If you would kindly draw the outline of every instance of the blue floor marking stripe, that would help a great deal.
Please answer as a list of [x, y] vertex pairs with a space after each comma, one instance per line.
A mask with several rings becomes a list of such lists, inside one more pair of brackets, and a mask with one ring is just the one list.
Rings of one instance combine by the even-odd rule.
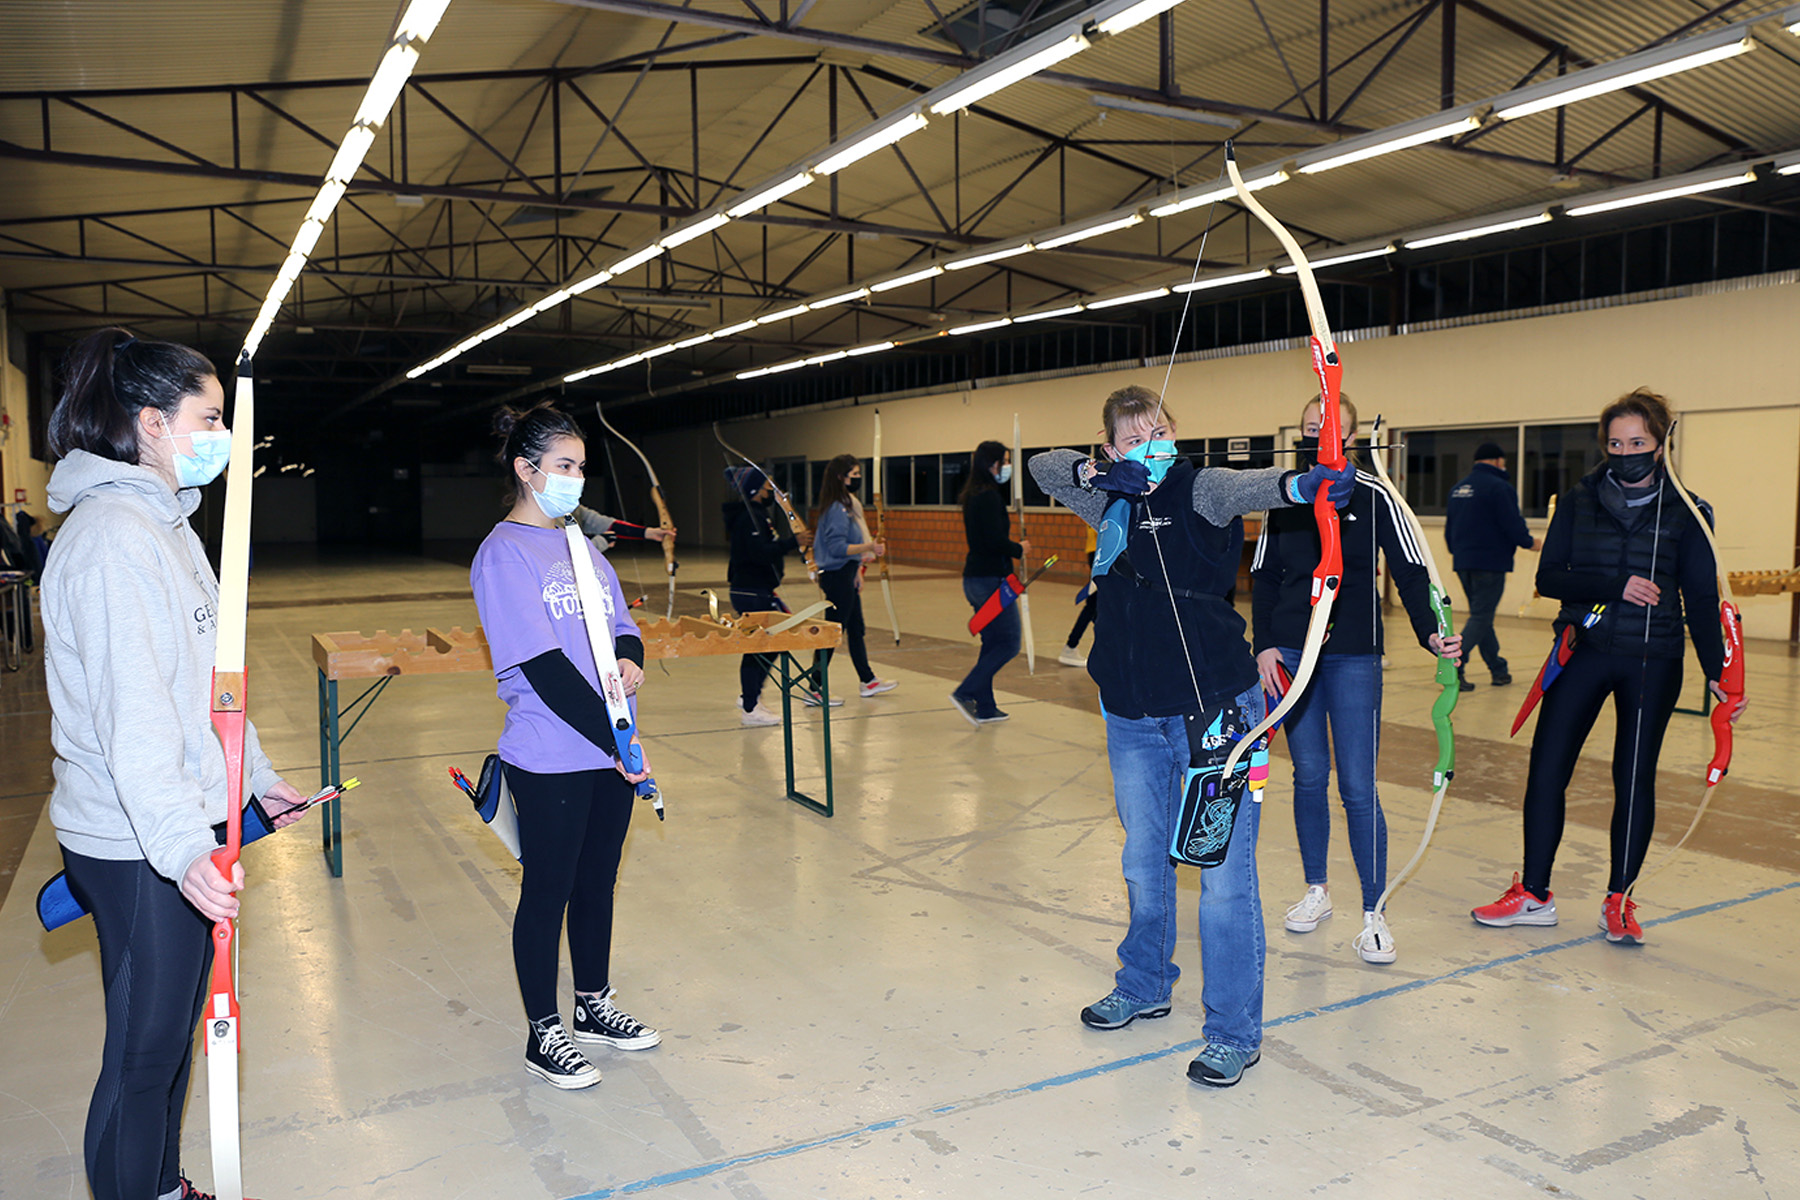
[[[706, 1177], [737, 1168], [779, 1160], [827, 1145], [900, 1127], [914, 1119], [903, 1115], [803, 1142], [701, 1164], [576, 1196], [569, 1200], [603, 1200]], [[1265, 1022], [1265, 1031], [1352, 1008], [1600, 940], [1603, 936], [1597, 932], [1457, 969], [1439, 976], [1413, 981], [1293, 1013]], [[999, 1093], [1001, 1097], [1028, 1095], [1200, 1049], [1205, 1043], [1203, 1037], [1015, 1087]], [[1706, 904], [1643, 922], [1646, 927], [1654, 927], [1734, 908], [1800, 888], [1800, 879], [1738, 897]], [[929, 1108], [932, 1115], [952, 1114], [968, 1105], [965, 1101]]]

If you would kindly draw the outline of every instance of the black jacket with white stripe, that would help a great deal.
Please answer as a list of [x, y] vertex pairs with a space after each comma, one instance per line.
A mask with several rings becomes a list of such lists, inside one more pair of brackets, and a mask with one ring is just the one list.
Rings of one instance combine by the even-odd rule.
[[[1358, 485], [1348, 506], [1339, 512], [1344, 574], [1323, 654], [1382, 654], [1383, 642], [1380, 614], [1380, 581], [1375, 567], [1378, 548], [1385, 558], [1421, 647], [1437, 629], [1429, 602], [1429, 578], [1422, 548], [1393, 499], [1372, 472], [1358, 470]], [[1302, 647], [1311, 613], [1312, 574], [1320, 559], [1321, 541], [1312, 509], [1306, 506], [1268, 512], [1257, 543], [1252, 566], [1252, 634], [1255, 654], [1271, 648], [1297, 649]]]

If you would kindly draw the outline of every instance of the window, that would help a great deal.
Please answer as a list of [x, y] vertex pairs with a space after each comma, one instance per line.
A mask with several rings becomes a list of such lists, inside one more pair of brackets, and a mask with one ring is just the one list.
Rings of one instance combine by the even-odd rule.
[[938, 455], [916, 455], [910, 459], [910, 472], [912, 480], [912, 503], [918, 505], [932, 505], [944, 502]]
[[1410, 505], [1421, 515], [1441, 515], [1445, 514], [1447, 494], [1473, 467], [1475, 450], [1484, 442], [1495, 442], [1505, 449], [1509, 467], [1516, 463], [1520, 432], [1519, 426], [1410, 431], [1406, 435], [1405, 495]]
[[1275, 445], [1276, 439], [1272, 436], [1238, 436], [1178, 440], [1177, 447], [1180, 455], [1195, 456], [1197, 468], [1216, 467], [1241, 470], [1257, 469], [1272, 466], [1276, 464]]
[[1526, 517], [1546, 517], [1550, 498], [1567, 494], [1571, 486], [1597, 464], [1601, 451], [1594, 422], [1529, 427], [1524, 429], [1524, 451], [1517, 471], [1522, 489], [1522, 511]]

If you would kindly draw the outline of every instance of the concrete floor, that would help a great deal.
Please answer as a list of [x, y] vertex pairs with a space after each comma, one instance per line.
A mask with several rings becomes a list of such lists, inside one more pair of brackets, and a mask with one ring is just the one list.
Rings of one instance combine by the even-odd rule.
[[[1185, 904], [1175, 1014], [1106, 1034], [1081, 1028], [1076, 1013], [1108, 990], [1125, 909], [1116, 820], [1090, 681], [1053, 659], [1073, 612], [1069, 587], [1036, 588], [1038, 677], [1016, 662], [1000, 678], [1009, 724], [971, 729], [945, 699], [973, 655], [955, 577], [897, 570], [903, 646], [872, 630], [871, 657], [901, 688], [869, 701], [851, 695], [833, 722], [838, 814], [829, 821], [782, 800], [780, 730], [739, 728], [732, 705], [736, 660], [686, 660], [649, 672], [642, 723], [670, 814], [664, 825], [640, 811], [625, 855], [613, 968], [622, 1006], [665, 1031], [659, 1049], [595, 1054], [606, 1079], [587, 1092], [559, 1093], [522, 1070], [523, 1026], [507, 941], [518, 871], [446, 781], [445, 766], [479, 767], [502, 717], [488, 677], [398, 679], [344, 746], [345, 771], [364, 783], [346, 802], [344, 878], [328, 877], [311, 822], [253, 847], [242, 937], [244, 1179], [256, 1197], [737, 1197], [1376, 1196], [1792, 1197], [1800, 1174], [1800, 958], [1784, 933], [1800, 925], [1800, 848], [1790, 818], [1800, 671], [1783, 646], [1751, 647], [1750, 694], [1733, 770], [1692, 847], [1640, 895], [1649, 944], [1638, 951], [1608, 946], [1593, 927], [1604, 884], [1609, 726], [1590, 741], [1556, 875], [1561, 927], [1494, 931], [1471, 924], [1466, 909], [1497, 896], [1516, 867], [1525, 747], [1504, 739], [1523, 687], [1476, 690], [1458, 708], [1460, 768], [1428, 859], [1390, 906], [1400, 961], [1371, 968], [1352, 952], [1353, 904], [1308, 936], [1284, 932], [1280, 914], [1302, 891], [1284, 761], [1274, 769], [1260, 847], [1269, 952], [1264, 1059], [1234, 1090], [1201, 1089], [1184, 1078], [1201, 1031], [1193, 903]], [[0, 1196], [83, 1197], [81, 1136], [103, 1023], [91, 926], [42, 933], [31, 901], [59, 861], [47, 818], [40, 661], [0, 686], [16, 876], [0, 910]], [[312, 632], [473, 623], [464, 569], [445, 560], [291, 559], [260, 555], [251, 616], [252, 712], [275, 763], [302, 788], [318, 778]], [[1386, 694], [1382, 780], [1396, 866], [1412, 853], [1429, 799], [1431, 660], [1403, 649], [1398, 621]], [[1662, 847], [1686, 826], [1711, 741], [1703, 720], [1678, 715], [1664, 756]], [[1502, 639], [1526, 678], [1548, 641], [1544, 623], [1503, 622]], [[185, 1127], [190, 1174], [210, 1179], [202, 1069]], [[717, 556], [683, 554], [683, 609], [724, 578]], [[818, 792], [816, 712], [801, 716], [802, 789]], [[1332, 870], [1341, 896], [1356, 890], [1338, 819]], [[661, 586], [657, 570], [624, 564], [627, 588]]]

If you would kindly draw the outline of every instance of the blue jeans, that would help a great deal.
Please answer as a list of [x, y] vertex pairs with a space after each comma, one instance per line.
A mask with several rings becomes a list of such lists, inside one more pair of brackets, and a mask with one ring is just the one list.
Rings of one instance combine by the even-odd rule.
[[[1387, 829], [1378, 794], [1375, 772], [1379, 743], [1382, 673], [1378, 656], [1321, 654], [1314, 678], [1282, 725], [1293, 764], [1295, 826], [1307, 885], [1326, 885], [1330, 828], [1329, 789], [1332, 757], [1337, 760], [1339, 797], [1345, 811], [1347, 832], [1361, 884], [1363, 911], [1372, 911], [1385, 887], [1387, 864]], [[1290, 673], [1297, 668], [1301, 652], [1283, 647], [1281, 653]]]
[[[1145, 1006], [1168, 1002], [1181, 969], [1175, 964], [1177, 887], [1176, 868], [1168, 853], [1190, 755], [1185, 720], [1180, 716], [1127, 719], [1105, 715], [1116, 807], [1126, 835], [1121, 865], [1128, 890], [1129, 925], [1117, 951], [1120, 962], [1114, 985], [1128, 998]], [[1220, 866], [1200, 871], [1199, 923], [1206, 1040], [1246, 1052], [1261, 1045], [1266, 941], [1255, 859], [1261, 807], [1247, 795], [1239, 807], [1227, 858]], [[1235, 703], [1252, 711], [1251, 724], [1262, 717], [1263, 702], [1259, 685], [1244, 692]]]
[[[980, 632], [980, 654], [974, 667], [954, 691], [957, 696], [973, 704], [978, 717], [990, 716], [998, 712], [993, 690], [993, 678], [1004, 665], [1019, 654], [1021, 647], [1021, 623], [1016, 602], [1006, 608]], [[963, 585], [966, 598], [974, 610], [979, 610], [1001, 585], [1000, 577], [963, 577]]]
[[1461, 632], [1464, 647], [1462, 663], [1466, 667], [1472, 653], [1478, 651], [1492, 675], [1504, 677], [1509, 674], [1507, 661], [1500, 655], [1499, 643], [1494, 628], [1494, 617], [1505, 587], [1506, 573], [1497, 571], [1457, 570], [1456, 574], [1462, 585], [1470, 613]]

